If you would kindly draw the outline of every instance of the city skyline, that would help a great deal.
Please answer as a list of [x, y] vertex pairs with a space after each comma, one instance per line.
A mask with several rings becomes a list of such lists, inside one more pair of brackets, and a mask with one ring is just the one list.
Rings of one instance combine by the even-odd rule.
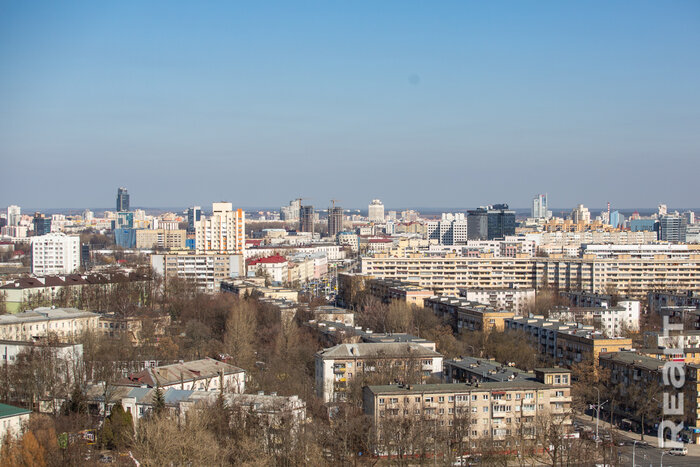
[[[93, 205], [110, 206], [114, 199], [101, 187], [126, 185], [143, 206], [183, 206], [227, 198], [238, 205], [276, 206], [296, 192], [317, 200], [340, 199], [343, 205], [364, 206], [366, 198], [379, 197], [387, 206], [460, 204], [461, 199], [475, 206], [502, 199], [524, 208], [535, 192], [551, 193], [553, 206], [604, 205], [609, 199], [621, 206], [692, 205], [693, 174], [699, 170], [700, 66], [690, 59], [700, 42], [699, 5], [692, 1], [661, 4], [639, 2], [470, 4], [414, 5], [249, 5], [211, 4], [206, 9], [168, 3], [100, 5], [82, 2], [66, 5], [21, 2], [4, 4], [0, 18], [0, 57], [6, 68], [0, 79], [0, 153], [17, 174], [32, 171], [33, 184], [22, 183], [19, 177], [6, 177], [0, 188], [0, 200], [50, 208], [81, 205], [84, 193], [92, 193]], [[81, 183], [50, 190], [61, 180], [80, 173]], [[658, 176], [664, 167], [683, 167], [670, 177]]]

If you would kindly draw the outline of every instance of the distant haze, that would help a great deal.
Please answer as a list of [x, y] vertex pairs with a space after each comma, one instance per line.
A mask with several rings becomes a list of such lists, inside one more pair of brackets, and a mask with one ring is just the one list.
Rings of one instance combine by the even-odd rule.
[[321, 209], [337, 198], [339, 206], [364, 208], [375, 197], [388, 206], [475, 206], [503, 202], [526, 209], [535, 193], [548, 193], [551, 206], [603, 206], [698, 206], [700, 160], [700, 2], [591, 1], [587, 2], [142, 2], [124, 0], [117, 2], [1, 2], [0, 9], [0, 206], [15, 204], [43, 209], [88, 206], [114, 206], [117, 186], [128, 187], [132, 206], [210, 206], [212, 201], [229, 200], [236, 206], [280, 206], [299, 196]]

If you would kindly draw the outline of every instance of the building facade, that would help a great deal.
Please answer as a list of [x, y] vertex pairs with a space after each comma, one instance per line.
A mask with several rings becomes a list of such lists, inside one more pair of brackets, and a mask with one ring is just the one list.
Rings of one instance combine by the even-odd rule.
[[49, 234], [37, 237], [33, 237], [31, 241], [32, 249], [32, 274], [39, 276], [61, 274], [70, 274], [76, 272], [80, 267], [80, 238], [77, 236], [68, 236], [62, 233], [49, 233]]
[[195, 244], [198, 253], [204, 253], [209, 252], [216, 253], [245, 254], [245, 212], [241, 209], [233, 210], [231, 203], [224, 202], [212, 203], [212, 209], [213, 213], [210, 217], [202, 216], [201, 220], [196, 224]]
[[407, 381], [426, 381], [431, 377], [440, 378], [442, 371], [442, 355], [423, 345], [411, 342], [383, 342], [375, 343], [341, 344], [323, 350], [315, 355], [315, 384], [317, 396], [327, 402], [344, 400], [353, 380], [361, 376], [377, 376], [388, 383], [396, 379]]

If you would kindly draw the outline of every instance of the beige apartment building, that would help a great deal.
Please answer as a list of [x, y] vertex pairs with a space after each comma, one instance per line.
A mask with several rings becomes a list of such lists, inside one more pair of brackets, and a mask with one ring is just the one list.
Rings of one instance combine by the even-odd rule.
[[136, 249], [143, 249], [163, 248], [167, 249], [184, 250], [186, 247], [186, 230], [140, 229], [136, 231]]
[[224, 202], [212, 203], [212, 215], [208, 217], [203, 216], [199, 222], [196, 221], [195, 246], [198, 253], [210, 252], [215, 253], [245, 254], [245, 212], [241, 209], [233, 210], [232, 203]]
[[367, 386], [363, 388], [363, 410], [373, 421], [381, 437], [386, 428], [401, 419], [415, 419], [416, 423], [425, 422], [441, 427], [462, 426], [467, 427], [464, 432], [465, 441], [472, 442], [471, 448], [476, 447], [476, 442], [481, 439], [501, 441], [516, 435], [533, 440], [538, 423], [545, 417], [552, 417], [557, 420], [564, 431], [568, 433], [571, 422], [571, 371], [559, 368], [537, 369], [526, 378], [500, 382], [461, 383]]
[[460, 288], [504, 288], [508, 287], [539, 288], [546, 286], [599, 293], [603, 293], [613, 288], [620, 294], [635, 298], [645, 298], [648, 292], [662, 289], [700, 291], [700, 255], [693, 254], [682, 260], [658, 254], [654, 259], [631, 258], [623, 256], [607, 259], [571, 258], [536, 258], [468, 257], [447, 254], [439, 257], [416, 254], [399, 257], [379, 254], [362, 258], [362, 273], [379, 278], [389, 278], [414, 283], [420, 287], [427, 288], [438, 294], [457, 294]]
[[385, 303], [390, 303], [395, 300], [422, 307], [424, 306], [424, 301], [434, 295], [431, 290], [404, 283], [400, 281], [391, 279], [369, 279], [366, 285], [370, 294]]
[[488, 332], [494, 330], [503, 331], [505, 327], [505, 320], [514, 317], [514, 313], [511, 311], [494, 309], [487, 305], [480, 303], [470, 301], [464, 298], [451, 296], [438, 296], [425, 300], [425, 307], [433, 310], [436, 315], [446, 321], [450, 322], [455, 330], [484, 331]]
[[568, 323], [536, 316], [531, 318], [519, 317], [508, 318], [505, 322], [506, 330], [519, 331], [527, 335], [542, 356], [547, 357], [558, 364], [570, 367], [576, 363], [587, 362], [597, 366], [600, 353], [615, 352], [632, 348], [632, 338], [609, 338], [601, 333], [594, 330], [593, 326], [583, 326], [576, 323]]
[[41, 338], [56, 337], [62, 342], [73, 342], [85, 332], [90, 331], [94, 332], [98, 330], [99, 314], [72, 308], [38, 308], [33, 310], [9, 315], [0, 315], [0, 339], [16, 341], [33, 341]]

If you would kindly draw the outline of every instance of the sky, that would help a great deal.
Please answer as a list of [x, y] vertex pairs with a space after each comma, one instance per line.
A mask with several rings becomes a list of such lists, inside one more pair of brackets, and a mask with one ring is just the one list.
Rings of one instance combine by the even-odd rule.
[[298, 196], [325, 208], [333, 198], [344, 207], [365, 207], [375, 197], [388, 206], [470, 207], [502, 202], [528, 208], [535, 193], [548, 193], [550, 206], [603, 206], [608, 201], [617, 207], [699, 206], [697, 180], [700, 169], [700, 2], [696, 1], [439, 1], [326, 2], [137, 1], [0, 1], [0, 206], [15, 204], [40, 208], [112, 207], [118, 186], [128, 187], [132, 206], [184, 206], [226, 200], [237, 206], [279, 206]]

